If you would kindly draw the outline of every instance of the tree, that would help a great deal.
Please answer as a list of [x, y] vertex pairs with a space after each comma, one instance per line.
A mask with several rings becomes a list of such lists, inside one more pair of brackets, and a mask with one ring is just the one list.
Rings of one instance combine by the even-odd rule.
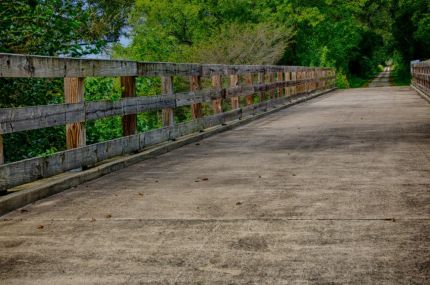
[[[113, 2], [102, 0], [76, 0], [72, 1], [52, 0], [29, 0], [27, 1], [0, 1], [0, 52], [46, 55], [58, 55], [79, 56], [90, 53], [98, 53], [106, 47], [109, 41], [116, 40], [120, 36], [122, 27], [126, 22], [133, 0], [121, 0]], [[63, 89], [62, 80], [54, 79], [10, 79], [0, 78], [0, 108], [63, 103]], [[12, 161], [57, 151], [65, 148], [65, 135], [63, 127], [51, 128], [5, 135], [5, 156], [7, 161]]]
[[221, 27], [219, 33], [215, 34], [207, 40], [199, 42], [190, 49], [190, 54], [189, 58], [194, 62], [207, 63], [236, 64], [277, 64], [282, 57], [293, 36], [292, 30], [284, 27], [277, 27], [269, 23], [253, 24], [238, 24], [234, 23]]

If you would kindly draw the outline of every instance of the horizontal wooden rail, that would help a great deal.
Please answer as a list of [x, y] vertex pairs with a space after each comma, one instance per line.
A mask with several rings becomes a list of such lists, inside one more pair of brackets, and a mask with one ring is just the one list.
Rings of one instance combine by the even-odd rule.
[[[275, 88], [296, 86], [313, 80], [286, 81], [248, 86], [242, 86], [229, 88], [209, 89], [186, 92], [173, 94], [172, 96], [154, 96], [134, 97], [124, 98], [117, 101], [110, 101], [106, 100], [93, 102], [86, 102], [70, 104], [61, 104], [1, 109], [0, 118], [0, 134], [4, 134], [37, 129], [68, 124], [68, 123], [89, 121], [114, 116], [121, 116], [159, 110], [166, 108], [173, 108], [200, 103], [208, 102], [219, 99], [248, 96], [258, 92], [272, 90]], [[333, 77], [329, 77], [326, 79], [333, 79]]]
[[[225, 75], [255, 73], [294, 72], [309, 70], [314, 69], [309, 67], [295, 66], [241, 65], [206, 64], [170, 63], [136, 62], [136, 61], [65, 58], [38, 56], [32, 56], [0, 53], [0, 77], [34, 77], [45, 78], [68, 77], [87, 77], [130, 76], [199, 76]], [[332, 70], [329, 68], [323, 68], [320, 70]]]
[[428, 62], [423, 62], [414, 64], [413, 63], [411, 67], [412, 75], [412, 85], [428, 96], [430, 96], [430, 62], [426, 61]]
[[[114, 60], [101, 60], [31, 56], [0, 53], [0, 77], [9, 78], [46, 78], [65, 77], [65, 103], [61, 104], [0, 109], [0, 164], [3, 158], [2, 135], [12, 133], [56, 126], [66, 125], [68, 150], [42, 157], [37, 157], [1, 165], [0, 166], [0, 191], [42, 178], [48, 177], [77, 168], [90, 167], [106, 159], [139, 151], [148, 146], [176, 138], [260, 112], [274, 105], [296, 100], [304, 95], [334, 88], [335, 70], [328, 68], [317, 68], [290, 66], [224, 65], [199, 64], [155, 63]], [[121, 78], [122, 98], [116, 101], [84, 101], [84, 78], [97, 76], [112, 76]], [[85, 122], [112, 116], [123, 116], [123, 133], [124, 137], [117, 139], [86, 146]], [[142, 133], [136, 133], [136, 114], [151, 111], [162, 111], [163, 128]], [[138, 76], [161, 77], [162, 95], [136, 97], [136, 83], [134, 79]], [[178, 124], [174, 122], [173, 109], [182, 106], [192, 106], [194, 120]], [[173, 76], [187, 77], [190, 81], [190, 92], [173, 93]], [[213, 88], [202, 89], [201, 77], [210, 77]], [[214, 115], [204, 117], [202, 104], [212, 106]], [[223, 112], [221, 103], [224, 99], [230, 102], [232, 111]], [[229, 78], [230, 87], [222, 87], [222, 76]], [[240, 96], [246, 98], [244, 106], [241, 106]], [[254, 99], [254, 94], [258, 94], [258, 104]]]
[[52, 155], [45, 157], [38, 157], [7, 164], [0, 167], [0, 189], [6, 189], [39, 179], [49, 177], [74, 169], [91, 166], [107, 159], [136, 152], [146, 147], [204, 130], [204, 129], [227, 123], [234, 120], [240, 119], [288, 102], [307, 100], [296, 95], [294, 98], [282, 97], [222, 113], [197, 119], [192, 121], [137, 134], [69, 150], [58, 152]]

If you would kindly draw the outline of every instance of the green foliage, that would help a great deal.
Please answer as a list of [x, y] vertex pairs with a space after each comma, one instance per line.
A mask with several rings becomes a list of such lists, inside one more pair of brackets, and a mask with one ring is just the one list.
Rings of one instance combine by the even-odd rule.
[[400, 53], [406, 62], [416, 59], [427, 59], [430, 57], [428, 48], [430, 45], [430, 2], [427, 0], [401, 0], [397, 1], [393, 1], [392, 8], [394, 12], [393, 17], [396, 24], [393, 27], [394, 42], [396, 50]]
[[[130, 23], [132, 28], [133, 43], [127, 48], [116, 46], [116, 56], [141, 60], [185, 62], [184, 61], [253, 63], [268, 62], [261, 59], [272, 50], [272, 62], [283, 64], [335, 67], [342, 70], [348, 78], [371, 78], [378, 70], [378, 65], [384, 65], [394, 50], [394, 38], [392, 34], [393, 20], [393, 0], [367, 0], [353, 1], [331, 0], [320, 1], [310, 0], [253, 1], [235, 0], [231, 1], [187, 0], [137, 0]], [[263, 27], [276, 27], [285, 37], [279, 37], [279, 33], [266, 32]], [[253, 46], [261, 47], [260, 54], [252, 51]], [[258, 41], [262, 37], [265, 43], [269, 43], [269, 47]], [[251, 41], [252, 36], [255, 40], [255, 46]], [[276, 49], [270, 42], [276, 43]]]
[[405, 86], [410, 85], [411, 79], [410, 68], [410, 64], [405, 62], [401, 53], [397, 52], [395, 52], [392, 59], [393, 63], [392, 68], [393, 68], [392, 77], [392, 82], [394, 85], [401, 86]]
[[[108, 78], [87, 78], [85, 81], [85, 101], [93, 101], [106, 100], [113, 101], [118, 100], [121, 96], [121, 91], [118, 79]], [[120, 137], [122, 135], [121, 128], [122, 125], [120, 117], [112, 117], [99, 120], [86, 122], [87, 142], [89, 144], [95, 143]]]
[[128, 0], [111, 1], [99, 0], [86, 1], [82, 0], [69, 1], [55, 0], [46, 1], [40, 0], [30, 1], [0, 1], [0, 52], [24, 53], [44, 55], [52, 55], [65, 54], [73, 56], [79, 56], [85, 54], [99, 52], [110, 41], [118, 39], [127, 18], [127, 13], [132, 1]]
[[[59, 103], [63, 103], [62, 81], [57, 79], [52, 80], [48, 79], [10, 79], [0, 78], [0, 92], [2, 95], [0, 99], [0, 108], [5, 108]], [[54, 127], [45, 129], [15, 133], [4, 135], [5, 155], [7, 161], [13, 161], [28, 158], [46, 153], [47, 149], [54, 150], [62, 150], [65, 146], [65, 133], [64, 128]]]
[[100, 78], [85, 78], [85, 101], [113, 100], [112, 101], [118, 100], [121, 96], [121, 89], [119, 79], [115, 78], [102, 77]]
[[[76, 0], [72, 1], [52, 0], [32, 0], [30, 1], [0, 1], [0, 52], [19, 53], [45, 55], [60, 55], [79, 56], [90, 53], [97, 53], [101, 51], [107, 46], [109, 41], [116, 40], [119, 36], [128, 16], [131, 0], [108, 1], [104, 0]], [[40, 105], [63, 103], [63, 85], [62, 80], [40, 79], [10, 79], [0, 78], [0, 108]], [[65, 149], [65, 133], [64, 126], [10, 134], [4, 136], [5, 152], [5, 161], [13, 161], [59, 151]]]
[[367, 87], [371, 79], [367, 78], [363, 78], [352, 75], [350, 75], [348, 79], [348, 81], [351, 89], [352, 88], [362, 88]]
[[234, 23], [226, 26], [221, 26], [219, 32], [215, 34], [206, 40], [195, 44], [190, 50], [190, 58], [192, 62], [230, 64], [276, 64], [282, 57], [284, 52], [291, 40], [293, 33], [291, 29], [284, 27], [279, 27], [269, 23], [251, 24], [242, 24]]
[[343, 70], [338, 70], [336, 74], [336, 86], [341, 89], [345, 89], [350, 88], [350, 84], [346, 75]]
[[[394, 70], [394, 84], [409, 84], [409, 60], [430, 58], [430, 2], [426, 0], [363, 0], [352, 1], [336, 0], [274, 0], [262, 1], [240, 0], [85, 0], [64, 1], [60, 0], [29, 0], [25, 1], [0, 1], [0, 52], [78, 56], [105, 51], [121, 36], [123, 27], [127, 25], [132, 42], [125, 48], [118, 43], [114, 44], [113, 57], [147, 61], [198, 62], [252, 64], [274, 64], [334, 67], [338, 70], [336, 81], [339, 88], [362, 87], [391, 60]], [[62, 80], [37, 79], [4, 79], [0, 80], [0, 108], [63, 103]], [[54, 152], [65, 148], [64, 126], [9, 135], [5, 135], [6, 159], [10, 161]], [[113, 78], [87, 78], [85, 85], [85, 100], [118, 100], [121, 95], [120, 81]], [[88, 143], [94, 143], [121, 136], [121, 118], [115, 117], [86, 123]], [[137, 96], [145, 96], [160, 94], [160, 78], [140, 77], [137, 81]], [[138, 115], [138, 131], [150, 130], [161, 126], [160, 112], [151, 112]], [[189, 107], [175, 109], [175, 119], [179, 122], [189, 120], [191, 116]], [[187, 78], [175, 78], [175, 92], [181, 92], [189, 89]], [[205, 113], [211, 113], [210, 108], [206, 106]], [[210, 82], [203, 82], [204, 86], [210, 86]], [[224, 102], [226, 110], [231, 108]]]

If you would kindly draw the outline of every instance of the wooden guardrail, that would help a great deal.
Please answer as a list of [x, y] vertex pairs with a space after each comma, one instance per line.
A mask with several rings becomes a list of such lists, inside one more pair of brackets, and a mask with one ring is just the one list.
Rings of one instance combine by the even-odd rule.
[[412, 79], [412, 86], [416, 88], [428, 96], [430, 96], [430, 61], [426, 61], [424, 62], [414, 63], [411, 65]]
[[[291, 97], [334, 88], [335, 70], [328, 68], [318, 68], [291, 66], [266, 66], [159, 63], [116, 60], [96, 60], [4, 54], [0, 53], [0, 77], [15, 78], [64, 78], [64, 104], [0, 109], [0, 142], [2, 134], [31, 130], [61, 125], [66, 125], [67, 150], [58, 152], [49, 156], [37, 157], [6, 164], [0, 165], [0, 191], [38, 179], [52, 176], [70, 170], [93, 165], [101, 161], [117, 156], [137, 152], [148, 146], [189, 134], [263, 111], [277, 104], [286, 103]], [[122, 99], [115, 101], [84, 102], [84, 81], [85, 77], [121, 77]], [[85, 122], [117, 115], [122, 116], [124, 137], [86, 146]], [[136, 114], [155, 110], [162, 110], [163, 128], [137, 134]], [[157, 96], [144, 96], [136, 97], [136, 79], [139, 76], [161, 77], [161, 94]], [[193, 121], [176, 124], [173, 116], [174, 108], [191, 105]], [[189, 77], [190, 92], [174, 93], [173, 76]], [[203, 117], [202, 103], [211, 103], [215, 115]], [[212, 89], [202, 89], [201, 77], [210, 77], [212, 81]], [[223, 113], [221, 101], [229, 99], [233, 110]], [[222, 87], [222, 76], [229, 76], [229, 87]], [[240, 106], [240, 97], [246, 97], [245, 106]], [[0, 160], [2, 160], [3, 145], [0, 143]], [[259, 93], [258, 102], [254, 103], [255, 93]], [[268, 101], [264, 96], [265, 91], [269, 93]], [[242, 76], [244, 83], [239, 83]]]

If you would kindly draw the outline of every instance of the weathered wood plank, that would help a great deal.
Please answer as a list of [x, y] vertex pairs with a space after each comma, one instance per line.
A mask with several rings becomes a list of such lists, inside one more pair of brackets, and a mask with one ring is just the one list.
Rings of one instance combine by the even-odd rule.
[[4, 164], [5, 159], [4, 158], [4, 150], [3, 137], [0, 133], [0, 165]]
[[0, 53], [0, 77], [37, 77], [42, 78], [65, 77], [80, 77], [103, 76], [133, 76], [137, 75], [137, 62], [113, 60], [96, 60], [69, 58], [65, 58], [38, 56], [21, 55]]
[[[163, 96], [168, 96], [172, 97], [174, 93], [173, 78], [172, 76], [162, 76], [161, 78], [161, 82], [162, 92]], [[174, 113], [173, 108], [166, 108], [162, 109], [162, 122], [164, 127], [171, 126], [174, 124]]]
[[198, 76], [225, 75], [255, 73], [261, 72], [266, 73], [294, 71], [299, 68], [306, 69], [306, 67], [284, 66], [241, 65], [200, 64], [139, 62], [123, 60], [111, 60], [68, 58], [24, 55], [0, 53], [0, 77], [34, 77], [43, 78], [66, 77], [88, 77], [111, 76]]
[[[277, 72], [277, 81], [280, 82], [284, 82], [283, 75], [285, 74], [282, 72]], [[279, 86], [277, 90], [278, 90], [278, 97], [282, 97], [283, 95], [283, 86]]]
[[33, 181], [38, 179], [52, 176], [73, 169], [96, 164], [107, 159], [117, 156], [136, 152], [152, 145], [196, 132], [206, 128], [216, 126], [232, 120], [236, 120], [248, 115], [261, 111], [264, 111], [271, 107], [287, 102], [291, 98], [281, 97], [269, 101], [265, 101], [258, 104], [202, 118], [173, 126], [133, 135], [100, 143], [94, 144], [56, 153], [47, 157], [38, 157], [2, 165], [0, 167], [0, 190], [4, 190], [15, 186]]
[[292, 71], [298, 68], [302, 68], [306, 69], [308, 67], [282, 66], [256, 65], [234, 65], [212, 64], [200, 64], [178, 63], [165, 63], [137, 62], [137, 72], [138, 76], [200, 76], [209, 77], [215, 75], [222, 75], [226, 76], [231, 75], [238, 75], [250, 73], [269, 72], [279, 72]]
[[415, 88], [419, 90], [425, 94], [430, 96], [430, 66], [429, 62], [420, 62], [422, 63], [417, 63], [412, 65], [411, 68], [412, 78], [411, 83]]
[[[222, 88], [222, 82], [221, 75], [213, 75], [211, 79], [212, 81], [212, 85], [213, 89], [217, 90], [221, 90]], [[217, 114], [222, 113], [222, 99], [216, 99], [212, 101], [213, 111], [214, 109], [214, 114]]]
[[[190, 90], [192, 91], [196, 91], [201, 89], [201, 77], [199, 76], [191, 76], [190, 79]], [[202, 103], [196, 103], [191, 105], [192, 113], [192, 118], [194, 119], [199, 118], [203, 116], [202, 109]]]
[[[230, 87], [236, 88], [237, 87], [238, 87], [239, 80], [239, 76], [237, 75], [230, 75]], [[238, 95], [233, 97], [231, 97], [231, 107], [233, 110], [236, 109], [240, 108], [240, 104]]]
[[[122, 122], [123, 136], [128, 136], [136, 134], [137, 130], [137, 112], [133, 112], [133, 114], [123, 116], [122, 118]], [[125, 77], [121, 77], [120, 82], [121, 82], [122, 94], [122, 98], [125, 98], [136, 97], [136, 84], [135, 77], [129, 76]], [[134, 105], [133, 108], [135, 108]]]
[[[275, 80], [273, 71], [272, 73], [271, 71], [268, 75], [268, 81], [271, 83], [273, 83]], [[275, 89], [270, 89], [269, 91], [269, 95], [270, 99], [276, 98], [275, 97]]]
[[178, 107], [183, 106], [187, 106], [199, 103], [206, 102], [210, 102], [216, 99], [225, 97], [225, 89], [213, 90], [215, 89], [205, 89], [203, 90], [199, 90], [174, 94], [174, 95], [176, 99], [176, 106]]
[[117, 101], [110, 101], [106, 100], [91, 102], [85, 102], [66, 104], [37, 106], [16, 108], [9, 108], [1, 109], [0, 116], [0, 134], [30, 130], [62, 125], [75, 122], [81, 122], [100, 119], [112, 116], [122, 116], [144, 112], [189, 105], [196, 103], [209, 102], [220, 99], [235, 97], [249, 96], [255, 92], [260, 92], [289, 85], [295, 84], [295, 82], [288, 82], [284, 81], [250, 86], [240, 86], [229, 88], [199, 90], [188, 92], [174, 94], [170, 96], [155, 96], [133, 97], [123, 98]]
[[[286, 82], [290, 82], [291, 80], [291, 73], [289, 72], [285, 72], [285, 80]], [[285, 96], [290, 96], [291, 94], [291, 87], [285, 86]]]
[[0, 134], [3, 134], [36, 129], [44, 128], [53, 126], [64, 125], [75, 122], [85, 122], [84, 102], [79, 103], [40, 106], [15, 108], [8, 108], [0, 109]]
[[[84, 100], [84, 78], [80, 77], [73, 78], [64, 78], [64, 89], [65, 103], [82, 103]], [[85, 124], [79, 120], [78, 122], [72, 123], [66, 125], [66, 144], [68, 149], [71, 149], [83, 146], [86, 144], [86, 137]]]
[[86, 120], [93, 120], [117, 115], [122, 116], [126, 115], [159, 110], [165, 108], [175, 108], [175, 97], [161, 96], [143, 96], [141, 97], [134, 97], [124, 98], [118, 101], [105, 101], [87, 102], [85, 103], [86, 115]]
[[[265, 79], [266, 77], [264, 73], [258, 73], [258, 84], [261, 85], [265, 83]], [[262, 102], [265, 100], [265, 93], [262, 91], [260, 91], [259, 94], [259, 101]]]
[[[292, 72], [291, 75], [292, 81], [295, 82], [296, 82], [297, 78], [297, 72]], [[297, 87], [294, 85], [292, 88], [292, 94], [290, 95], [296, 95], [297, 93]]]
[[[249, 73], [250, 74], [245, 74], [245, 76], [244, 77], [246, 86], [253, 87], [253, 75]], [[246, 96], [246, 105], [252, 105], [253, 103], [253, 95], [254, 93], [251, 94]]]

